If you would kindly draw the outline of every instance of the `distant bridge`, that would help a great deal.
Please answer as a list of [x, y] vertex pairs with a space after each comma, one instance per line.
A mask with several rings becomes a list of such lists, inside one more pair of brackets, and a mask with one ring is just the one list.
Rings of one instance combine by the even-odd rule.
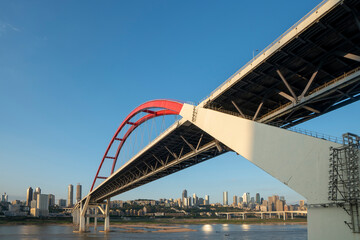
[[[88, 195], [75, 205], [73, 215], [80, 232], [86, 231], [86, 217], [95, 216], [100, 211], [105, 218], [105, 231], [110, 230], [109, 211], [109, 202], [112, 197], [227, 152], [233, 150], [307, 198], [309, 205], [308, 229], [309, 239], [350, 239], [359, 238], [360, 223], [358, 206], [360, 202], [359, 193], [358, 155], [359, 138], [351, 134], [345, 136], [346, 146], [340, 144], [320, 136], [310, 136], [289, 131], [294, 126], [352, 103], [360, 99], [360, 2], [355, 0], [328, 0], [322, 2], [215, 90], [197, 106], [172, 100], [156, 100], [145, 103], [134, 109], [123, 121], [111, 140], [101, 162]], [[164, 115], [178, 115], [182, 118], [173, 124], [134, 156], [116, 170], [116, 163], [124, 144], [133, 131], [148, 120]], [[109, 176], [99, 175], [105, 161], [113, 161]], [[337, 171], [341, 168], [347, 173], [340, 176]], [[114, 154], [110, 155], [110, 149], [116, 149]], [[98, 180], [104, 180], [99, 185], [95, 185]], [[126, 126], [128, 130], [122, 133]]]
[[226, 216], [228, 220], [232, 218], [230, 217], [237, 216], [241, 216], [244, 221], [246, 219], [246, 215], [257, 215], [262, 219], [266, 218], [266, 216], [270, 217], [270, 219], [272, 215], [277, 216], [278, 216], [279, 220], [282, 217], [284, 221], [290, 214], [290, 218], [293, 219], [294, 219], [294, 214], [302, 216], [307, 216], [307, 211], [265, 211], [267, 212], [261, 211], [258, 212], [256, 211], [252, 212], [221, 212], [215, 213], [219, 216], [224, 215]]

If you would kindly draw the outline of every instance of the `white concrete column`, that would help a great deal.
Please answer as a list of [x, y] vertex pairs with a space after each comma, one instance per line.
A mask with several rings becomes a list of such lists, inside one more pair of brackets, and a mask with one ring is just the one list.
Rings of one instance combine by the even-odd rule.
[[[90, 218], [88, 215], [86, 218], [86, 231], [89, 231]], [[90, 213], [90, 209], [87, 209], [86, 213], [89, 215]]]
[[109, 214], [110, 202], [110, 198], [108, 198], [106, 202], [105, 214], [104, 227], [104, 231], [106, 232], [110, 231], [110, 218]]
[[96, 206], [95, 210], [94, 225], [94, 230], [96, 233], [97, 229], [97, 219], [98, 209]]
[[283, 215], [283, 220], [286, 220], [286, 214], [284, 210]]
[[81, 201], [79, 208], [79, 232], [84, 232], [86, 231], [85, 224], [85, 217], [82, 213], [84, 209], [83, 209], [84, 207], [82, 202]]
[[291, 219], [294, 219], [294, 215], [295, 214], [291, 213]]

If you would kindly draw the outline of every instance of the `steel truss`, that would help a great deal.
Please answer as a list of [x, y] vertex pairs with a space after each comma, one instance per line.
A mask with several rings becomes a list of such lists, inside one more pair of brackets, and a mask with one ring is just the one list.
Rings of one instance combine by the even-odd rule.
[[331, 148], [330, 161], [329, 168], [330, 166], [329, 175], [329, 200], [333, 201], [338, 206], [343, 208], [351, 217], [351, 223], [344, 221], [354, 233], [360, 233], [360, 218], [359, 214], [360, 196], [360, 187], [359, 164], [359, 159], [360, 137], [354, 134], [347, 133], [343, 135], [344, 146], [337, 148]]

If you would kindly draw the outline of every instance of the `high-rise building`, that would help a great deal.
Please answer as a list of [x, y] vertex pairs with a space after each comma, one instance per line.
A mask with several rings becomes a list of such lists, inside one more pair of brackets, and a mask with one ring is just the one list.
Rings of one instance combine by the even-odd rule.
[[285, 201], [278, 199], [277, 199], [275, 204], [276, 206], [276, 211], [284, 211], [284, 209]]
[[185, 188], [182, 193], [182, 202], [184, 206], [185, 204], [185, 200], [187, 197], [187, 191]]
[[209, 195], [205, 195], [205, 205], [209, 205], [210, 204], [209, 199]]
[[197, 206], [198, 204], [198, 198], [195, 192], [193, 195], [193, 206]]
[[68, 207], [72, 207], [73, 205], [73, 186], [71, 183], [68, 187], [68, 199], [67, 204], [68, 202]]
[[51, 194], [49, 194], [48, 197], [48, 203], [49, 207], [52, 206], [56, 205], [55, 204], [55, 195]]
[[37, 195], [41, 194], [41, 190], [40, 187], [37, 187], [34, 192], [33, 195], [33, 200], [37, 201]]
[[44, 194], [38, 194], [37, 199], [37, 207], [39, 210], [39, 216], [48, 216], [49, 214], [49, 206], [48, 195]]
[[6, 191], [1, 197], [1, 202], [8, 202], [8, 194], [7, 196]]
[[228, 204], [228, 192], [226, 191], [224, 192], [223, 193], [223, 205], [227, 206]]
[[238, 203], [238, 201], [237, 203], [238, 198], [235, 194], [233, 197], [233, 206], [236, 207]]
[[76, 189], [76, 202], [79, 202], [81, 200], [82, 194], [82, 185], [81, 187], [80, 183], [78, 183]]
[[257, 204], [261, 204], [260, 194], [258, 193], [256, 193], [256, 202]]
[[278, 195], [274, 195], [269, 197], [268, 198], [268, 211], [272, 211], [276, 210], [276, 201], [279, 200], [279, 196]]
[[59, 199], [58, 202], [59, 207], [66, 207], [66, 200], [64, 199]]
[[242, 197], [243, 198], [243, 202], [247, 204], [250, 202], [250, 193], [244, 193]]
[[27, 191], [26, 206], [30, 206], [31, 202], [33, 199], [33, 191], [32, 187], [29, 187], [27, 190]]

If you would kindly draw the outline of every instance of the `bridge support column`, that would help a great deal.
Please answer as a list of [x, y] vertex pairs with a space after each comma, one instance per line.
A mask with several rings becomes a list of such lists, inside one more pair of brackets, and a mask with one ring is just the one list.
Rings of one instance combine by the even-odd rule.
[[200, 106], [196, 107], [196, 117], [193, 116], [194, 106], [185, 103], [179, 115], [209, 134], [223, 144], [245, 158], [306, 198], [309, 206], [327, 206], [325, 207], [310, 207], [308, 210], [308, 240], [321, 239], [341, 239], [343, 240], [359, 238], [359, 233], [354, 233], [344, 222], [351, 222], [351, 218], [342, 208], [334, 206], [328, 207], [331, 202], [328, 198], [329, 176], [329, 162], [330, 148], [340, 148], [342, 145], [325, 140], [301, 134], [284, 129], [260, 123], [236, 116], [205, 108]]
[[96, 206], [95, 210], [94, 225], [94, 230], [96, 233], [97, 229], [97, 219], [98, 209]]
[[78, 231], [81, 232], [85, 232], [85, 218], [82, 214], [83, 210], [83, 204], [82, 202], [80, 203], [79, 212], [80, 212], [79, 217], [79, 227]]
[[[86, 218], [86, 226], [85, 227], [86, 231], [89, 231], [90, 219], [90, 218], [88, 215]], [[89, 216], [90, 213], [90, 209], [88, 208], [86, 212]]]
[[261, 213], [261, 219], [263, 219], [263, 213]]
[[284, 210], [283, 215], [283, 219], [285, 222], [286, 218], [286, 214]]
[[291, 213], [291, 219], [294, 219], [294, 215], [295, 214]]
[[110, 202], [110, 198], [108, 198], [106, 202], [105, 213], [104, 228], [104, 232], [109, 232], [110, 230], [110, 218], [109, 214]]

